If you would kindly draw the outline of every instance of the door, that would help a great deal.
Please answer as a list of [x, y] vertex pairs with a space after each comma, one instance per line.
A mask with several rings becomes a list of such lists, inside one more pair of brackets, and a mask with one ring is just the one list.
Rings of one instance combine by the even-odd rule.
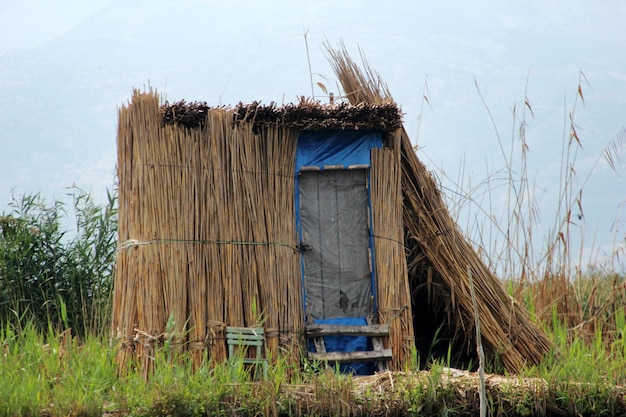
[[373, 292], [371, 267], [367, 175], [366, 169], [327, 169], [321, 170], [301, 171], [298, 178], [301, 246], [303, 250], [305, 305], [307, 320], [314, 320], [340, 318], [364, 318], [373, 311]]

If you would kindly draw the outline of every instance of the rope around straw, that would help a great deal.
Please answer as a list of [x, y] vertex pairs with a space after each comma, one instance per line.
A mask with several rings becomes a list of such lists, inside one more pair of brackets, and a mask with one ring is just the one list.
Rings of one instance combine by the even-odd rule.
[[128, 239], [116, 247], [118, 252], [132, 247], [146, 245], [169, 243], [193, 243], [206, 244], [229, 245], [264, 245], [281, 246], [288, 247], [296, 252], [300, 251], [297, 245], [284, 242], [271, 242], [249, 241], [232, 241], [210, 240], [171, 239], [153, 239], [145, 241], [140, 241], [136, 239]]

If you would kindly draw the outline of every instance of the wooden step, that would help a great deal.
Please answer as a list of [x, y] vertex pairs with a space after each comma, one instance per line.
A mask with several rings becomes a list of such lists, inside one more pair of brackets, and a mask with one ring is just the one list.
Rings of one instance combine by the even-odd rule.
[[306, 333], [308, 337], [313, 337], [337, 335], [348, 336], [389, 336], [389, 324], [365, 325], [361, 326], [345, 325], [309, 324], [311, 325], [306, 325]]
[[384, 361], [392, 360], [392, 349], [383, 349], [379, 351], [366, 351], [344, 352], [326, 352], [322, 353], [316, 352], [308, 352], [308, 359], [314, 361], [323, 361], [340, 363], [361, 362]]
[[[389, 324], [372, 324], [360, 326], [346, 325], [312, 324], [306, 326], [306, 336], [313, 339], [316, 348], [316, 352], [308, 352], [308, 359], [314, 361], [340, 363], [363, 362], [376, 362], [380, 371], [384, 370], [384, 362], [393, 359], [392, 349], [384, 349], [381, 338], [389, 336]], [[323, 336], [349, 336], [354, 337], [361, 336], [370, 337], [371, 339], [373, 350], [369, 351], [341, 352], [326, 352]]]

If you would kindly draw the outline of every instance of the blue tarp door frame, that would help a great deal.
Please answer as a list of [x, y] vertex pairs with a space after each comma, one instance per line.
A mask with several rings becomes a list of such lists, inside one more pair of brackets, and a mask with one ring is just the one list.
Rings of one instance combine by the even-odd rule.
[[[376, 291], [375, 258], [371, 228], [371, 204], [368, 186], [371, 148], [382, 148], [382, 134], [377, 132], [343, 131], [339, 132], [300, 132], [298, 139], [296, 158], [296, 217], [299, 242], [303, 254], [301, 260], [304, 310], [307, 322], [331, 324], [365, 325], [367, 315], [376, 311]], [[370, 350], [368, 338], [334, 336], [325, 338], [327, 352], [342, 351]], [[374, 372], [372, 364], [349, 364], [342, 367], [345, 372], [368, 373]]]

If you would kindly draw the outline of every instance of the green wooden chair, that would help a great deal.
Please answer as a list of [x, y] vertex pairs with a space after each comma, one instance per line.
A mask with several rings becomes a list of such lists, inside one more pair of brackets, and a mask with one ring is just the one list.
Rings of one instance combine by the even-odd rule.
[[[267, 380], [268, 362], [263, 352], [264, 340], [264, 329], [259, 327], [250, 328], [244, 327], [229, 327], [226, 328], [226, 339], [228, 347], [228, 355], [231, 360], [236, 358], [242, 360], [244, 364], [248, 364], [254, 366], [254, 377], [257, 377], [259, 367], [261, 367], [263, 373], [263, 377]], [[248, 353], [251, 348], [255, 348], [255, 354], [249, 356]]]

